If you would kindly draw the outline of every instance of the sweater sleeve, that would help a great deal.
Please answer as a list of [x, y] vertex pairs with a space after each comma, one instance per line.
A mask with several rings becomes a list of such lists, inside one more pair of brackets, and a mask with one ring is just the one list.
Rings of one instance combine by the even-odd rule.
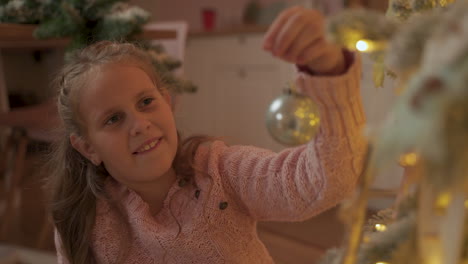
[[357, 55], [353, 55], [352, 63], [344, 74], [337, 76], [314, 76], [304, 72], [298, 73], [297, 82], [302, 92], [313, 99], [319, 107], [321, 121], [319, 130], [314, 140], [302, 146], [286, 149], [278, 153], [249, 146], [236, 146], [226, 147], [222, 152], [219, 162], [221, 179], [226, 188], [245, 210], [256, 220], [300, 221], [308, 218], [334, 206], [351, 193], [355, 186], [362, 167], [366, 144], [363, 134], [365, 119], [360, 94], [360, 59]]

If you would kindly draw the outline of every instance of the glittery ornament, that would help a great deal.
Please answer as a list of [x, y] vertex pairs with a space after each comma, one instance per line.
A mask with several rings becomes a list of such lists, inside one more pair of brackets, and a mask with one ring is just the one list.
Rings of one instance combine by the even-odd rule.
[[297, 93], [291, 89], [287, 89], [284, 94], [273, 101], [269, 107], [266, 116], [267, 128], [271, 136], [277, 141], [285, 145], [293, 146], [306, 143], [314, 137], [319, 127], [319, 116], [318, 109], [315, 103], [308, 97]]

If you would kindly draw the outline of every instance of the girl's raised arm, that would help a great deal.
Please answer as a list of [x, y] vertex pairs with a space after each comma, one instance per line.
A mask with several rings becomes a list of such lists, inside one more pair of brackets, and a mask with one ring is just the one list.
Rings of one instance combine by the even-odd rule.
[[218, 146], [221, 153], [219, 160], [220, 177], [227, 192], [245, 208], [249, 214], [258, 220], [303, 220], [334, 206], [352, 192], [356, 183], [361, 170], [366, 147], [366, 141], [362, 133], [365, 121], [359, 90], [360, 64], [359, 59], [355, 59], [351, 66], [345, 74], [335, 77], [312, 77], [305, 73], [299, 74], [298, 80], [305, 94], [309, 95], [318, 104], [321, 117], [321, 122], [319, 130], [314, 140], [305, 145], [294, 148], [290, 148], [277, 153], [253, 147], [239, 146]]
[[324, 19], [318, 11], [295, 7], [285, 11], [276, 19], [265, 36], [264, 48], [280, 58], [298, 65], [305, 71], [298, 74], [297, 83], [300, 91], [314, 100], [319, 108], [321, 119], [320, 128], [314, 140], [303, 146], [287, 149], [279, 153], [275, 153], [257, 148], [241, 146], [219, 146], [220, 178], [228, 192], [257, 220], [300, 220], [308, 218], [335, 205], [349, 194], [353, 190], [361, 171], [366, 142], [363, 133], [365, 118], [360, 95], [360, 58], [324, 40], [323, 27]]

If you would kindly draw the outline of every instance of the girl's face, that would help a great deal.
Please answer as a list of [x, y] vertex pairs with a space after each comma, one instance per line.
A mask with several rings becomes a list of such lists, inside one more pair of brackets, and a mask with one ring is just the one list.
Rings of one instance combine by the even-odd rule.
[[70, 139], [73, 146], [82, 154], [96, 165], [104, 163], [106, 169], [115, 179], [130, 188], [156, 180], [169, 171], [177, 150], [177, 132], [170, 104], [170, 96], [166, 93], [162, 94], [145, 71], [135, 66], [120, 64], [113, 64], [102, 67], [92, 80], [89, 86], [83, 88], [79, 95], [79, 113], [85, 127], [83, 138], [72, 134]]

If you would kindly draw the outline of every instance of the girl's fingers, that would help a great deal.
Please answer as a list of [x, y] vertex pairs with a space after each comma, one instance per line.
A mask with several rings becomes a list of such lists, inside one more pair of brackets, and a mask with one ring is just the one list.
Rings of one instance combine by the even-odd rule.
[[339, 74], [343, 73], [346, 67], [345, 59], [342, 50], [339, 46], [329, 45], [319, 45], [324, 48], [319, 51], [309, 49], [305, 50], [303, 55], [305, 59], [301, 65], [305, 65], [311, 70], [318, 73], [323, 74]]
[[290, 17], [282, 27], [276, 36], [274, 41], [273, 52], [276, 56], [284, 57], [286, 52], [293, 42], [297, 42], [298, 41], [297, 37], [301, 32], [307, 25], [306, 20], [301, 13], [296, 13]]
[[302, 8], [300, 7], [293, 7], [284, 11], [277, 17], [273, 23], [269, 28], [264, 37], [264, 42], [263, 46], [265, 50], [270, 50], [273, 48], [274, 44], [274, 40], [275, 40], [278, 33], [289, 18], [290, 16]]
[[321, 36], [317, 31], [312, 29], [309, 27], [304, 27], [302, 31], [299, 34], [294, 42], [290, 45], [285, 53], [285, 57], [297, 63], [300, 63], [299, 60], [300, 55], [304, 52], [304, 50], [312, 46], [316, 46], [323, 43], [319, 41]]
[[299, 64], [304, 65], [310, 63], [320, 63], [320, 58], [324, 56], [327, 51], [327, 50], [324, 38], [319, 38], [314, 42], [310, 45], [302, 50], [302, 51], [298, 57], [296, 62]]
[[333, 47], [325, 41], [324, 34], [324, 18], [322, 14], [316, 10], [299, 7], [295, 7], [282, 12], [269, 29], [264, 38], [264, 48], [283, 60], [293, 63], [307, 65], [311, 70], [326, 71], [332, 70], [343, 64], [344, 59], [340, 49]]

